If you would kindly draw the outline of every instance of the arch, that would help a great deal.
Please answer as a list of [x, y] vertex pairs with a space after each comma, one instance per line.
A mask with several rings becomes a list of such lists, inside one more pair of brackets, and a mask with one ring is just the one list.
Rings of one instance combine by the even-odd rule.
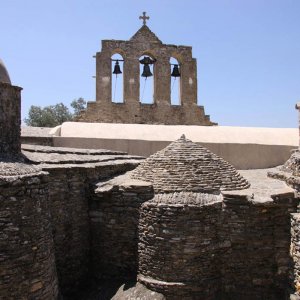
[[182, 54], [181, 54], [177, 52], [172, 52], [170, 56], [170, 59], [173, 58], [177, 60], [179, 64], [183, 64], [184, 59], [183, 58]]
[[[172, 77], [171, 75], [170, 79], [170, 97], [171, 105], [172, 105], [176, 106], [181, 105], [181, 77]], [[170, 57], [170, 74], [172, 74], [172, 73], [174, 66], [174, 65], [178, 65], [179, 72], [181, 72], [181, 68], [180, 67], [181, 65], [177, 58], [173, 57]]]
[[[115, 50], [111, 57], [111, 68], [112, 72], [111, 77], [112, 78], [111, 83], [111, 99], [113, 103], [124, 103], [124, 74], [123, 76], [124, 70], [124, 57], [119, 51]], [[121, 71], [123, 73], [119, 74], [113, 74], [114, 68], [116, 64], [117, 63], [118, 63]], [[115, 61], [118, 60], [118, 62]]]
[[124, 58], [122, 59], [126, 59], [126, 54], [124, 50], [120, 48], [116, 48], [111, 51], [111, 56], [114, 56], [112, 55], [118, 54]]
[[[144, 69], [145, 65], [140, 63], [140, 69], [139, 67], [140, 74], [139, 78], [140, 84], [140, 103], [143, 104], [154, 104], [155, 100], [154, 94], [155, 88], [155, 62], [154, 64], [150, 64], [148, 65], [153, 76], [145, 77], [142, 76]], [[152, 51], [148, 50], [143, 52], [141, 56], [139, 57], [139, 61], [143, 59], [144, 57], [148, 57], [152, 60], [156, 61], [156, 59], [153, 54]]]

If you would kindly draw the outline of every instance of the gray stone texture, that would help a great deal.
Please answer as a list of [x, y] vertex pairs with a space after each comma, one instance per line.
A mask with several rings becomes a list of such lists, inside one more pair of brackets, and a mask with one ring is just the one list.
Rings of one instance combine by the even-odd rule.
[[294, 298], [292, 299], [300, 299], [300, 215], [299, 213], [295, 213], [291, 215], [291, 248], [290, 253], [293, 260], [293, 268], [290, 273], [290, 281], [292, 290], [294, 293]]
[[[96, 102], [88, 102], [86, 112], [77, 120], [87, 122], [126, 123], [182, 125], [216, 125], [216, 123], [211, 122], [209, 116], [205, 115], [203, 106], [197, 106], [197, 80], [196, 59], [192, 58], [192, 48], [187, 46], [164, 45], [147, 26], [143, 25], [133, 37], [129, 41], [115, 40], [102, 40], [102, 50], [96, 54]], [[144, 104], [140, 102], [140, 67], [139, 58], [144, 55], [149, 55], [157, 60], [154, 65], [154, 104]], [[124, 60], [123, 81], [124, 103], [112, 103], [112, 78], [111, 57], [116, 53], [121, 54]], [[179, 60], [181, 73], [180, 82], [181, 105], [171, 105], [170, 92], [171, 94], [171, 81], [170, 60], [171, 56]]]
[[94, 191], [94, 182], [107, 179], [125, 172], [136, 167], [141, 157], [131, 157], [123, 153], [104, 150], [93, 150], [62, 148], [56, 148], [44, 146], [23, 145], [23, 154], [34, 163], [38, 163], [41, 169], [49, 172], [49, 180], [48, 184], [49, 192], [49, 209], [51, 216], [51, 221], [53, 234], [56, 265], [59, 283], [60, 291], [63, 295], [71, 295], [85, 283], [92, 272], [90, 265], [90, 260], [92, 251], [91, 229], [89, 215], [89, 207]]
[[0, 158], [10, 158], [14, 157], [19, 156], [21, 150], [20, 135], [21, 113], [21, 88], [5, 83], [0, 83], [0, 142]]
[[294, 194], [273, 195], [273, 201], [262, 202], [260, 198], [258, 202], [246, 201], [243, 203], [241, 196], [228, 194], [224, 195], [223, 218], [223, 225], [220, 229], [220, 236], [223, 236], [224, 241], [221, 260], [222, 264], [221, 270], [222, 276], [222, 291], [225, 299], [287, 299], [289, 292], [289, 273], [292, 263], [289, 253], [291, 237], [290, 232], [290, 213], [297, 211], [298, 200], [294, 198]]
[[233, 166], [207, 149], [198, 144], [191, 141], [182, 136], [180, 139], [172, 143], [162, 150], [154, 154], [141, 163], [132, 173], [131, 177], [134, 178], [152, 182], [156, 193], [165, 193], [179, 191], [187, 191], [209, 193], [218, 193], [222, 190], [235, 190], [248, 188], [250, 185], [236, 170]]
[[3, 66], [0, 61], [0, 181], [0, 299], [58, 299], [58, 283], [55, 263], [54, 248], [50, 216], [47, 174], [37, 167], [25, 162], [26, 158], [21, 153], [20, 133], [21, 115], [20, 109], [21, 101], [21, 88], [11, 85], [7, 74], [3, 74]]
[[11, 81], [7, 70], [2, 60], [0, 58], [0, 83], [12, 84], [11, 83]]
[[151, 184], [144, 182], [137, 183], [127, 178], [122, 181], [118, 178], [108, 182], [98, 184], [89, 208], [89, 214], [91, 229], [91, 239], [92, 243], [91, 252], [91, 257], [93, 272], [96, 277], [101, 278], [120, 279], [127, 280], [130, 278], [135, 280], [137, 275], [138, 261], [137, 247], [138, 243], [138, 230], [139, 210], [142, 203], [153, 197], [153, 188]]
[[[300, 247], [299, 249], [300, 241], [300, 223], [299, 204], [297, 210], [291, 216], [290, 233], [291, 237], [290, 252], [290, 256], [292, 261], [291, 266], [289, 270], [290, 277], [289, 284], [291, 296], [292, 300], [300, 299]], [[299, 154], [299, 150], [292, 154], [289, 160], [282, 166], [268, 173], [269, 176], [283, 181], [295, 190], [295, 195], [299, 200], [300, 196], [300, 178], [299, 174], [300, 166]]]
[[[59, 148], [24, 145], [21, 153], [20, 136], [20, 88], [0, 81], [0, 299], [76, 299], [77, 292], [94, 279], [125, 280], [139, 280], [132, 288], [120, 287], [113, 299], [211, 300], [254, 299], [299, 299], [300, 281], [299, 194], [300, 190], [299, 153], [295, 152], [290, 160], [279, 170], [270, 170], [269, 175], [276, 179], [267, 178], [264, 171], [243, 171], [242, 175], [229, 164], [206, 149], [183, 137], [141, 163], [142, 158], [117, 151]], [[190, 119], [193, 124], [212, 125], [202, 108], [197, 109], [196, 66], [189, 47], [164, 44], [144, 25], [129, 41], [103, 41], [102, 52], [97, 54], [97, 102], [88, 106], [87, 114], [98, 105], [102, 110], [91, 113], [91, 121], [99, 121], [99, 116], [109, 119], [105, 122], [161, 122], [166, 114], [171, 125]], [[145, 54], [158, 58], [155, 73], [155, 105], [145, 107], [139, 103], [138, 57]], [[116, 113], [111, 102], [111, 55], [119, 50], [124, 57], [125, 102]], [[169, 56], [175, 56], [181, 62], [182, 78], [181, 82], [182, 104], [173, 118], [169, 95]], [[100, 299], [101, 295], [96, 293], [94, 298], [82, 296], [81, 299]], [[133, 79], [131, 86], [127, 81]], [[286, 183], [295, 189], [295, 193]]]
[[[153, 199], [142, 204], [141, 208], [139, 226], [139, 271], [138, 280], [149, 288], [157, 292], [163, 293], [167, 299], [285, 299], [289, 290], [289, 274], [292, 264], [289, 254], [290, 238], [290, 213], [296, 212], [298, 201], [291, 190], [280, 190], [273, 189], [271, 197], [267, 191], [274, 181], [265, 179], [266, 191], [265, 195], [256, 195], [256, 190], [263, 187], [255, 188], [239, 192], [235, 191], [222, 192], [222, 196], [192, 193], [157, 194]], [[260, 173], [255, 173], [258, 178]]]
[[48, 182], [47, 173], [43, 172], [38, 172], [28, 175], [0, 176], [0, 294], [0, 298], [4, 300], [25, 299], [57, 299], [58, 293], [58, 286], [55, 263], [54, 250], [50, 218], [48, 191]]
[[218, 227], [222, 205], [221, 198], [217, 196], [193, 193], [177, 193], [170, 195], [166, 194], [156, 195], [154, 199], [143, 204], [141, 208], [139, 227], [139, 271], [138, 280], [143, 283], [149, 288], [164, 294], [169, 299], [216, 299], [220, 285], [219, 245], [221, 242], [218, 237]]

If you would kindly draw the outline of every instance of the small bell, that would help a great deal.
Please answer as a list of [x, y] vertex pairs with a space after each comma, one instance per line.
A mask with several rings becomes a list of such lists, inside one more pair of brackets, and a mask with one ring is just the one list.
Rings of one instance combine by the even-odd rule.
[[179, 68], [177, 64], [174, 64], [173, 69], [171, 75], [173, 77], [180, 77], [180, 73]]
[[113, 72], [113, 74], [116, 74], [117, 75], [122, 73], [122, 70], [121, 72], [119, 62], [120, 61], [116, 60]]
[[142, 75], [140, 76], [145, 77], [146, 77], [146, 78], [151, 76], [154, 74], [152, 74], [150, 69], [149, 64], [144, 64], [143, 71]]

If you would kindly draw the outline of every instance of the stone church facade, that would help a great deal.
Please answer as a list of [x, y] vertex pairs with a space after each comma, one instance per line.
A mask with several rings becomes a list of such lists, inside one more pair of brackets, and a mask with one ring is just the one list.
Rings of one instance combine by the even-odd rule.
[[[210, 117], [204, 113], [204, 107], [197, 104], [197, 70], [196, 59], [192, 57], [192, 47], [186, 46], [167, 45], [162, 43], [156, 35], [144, 24], [132, 37], [129, 41], [119, 40], [103, 40], [101, 52], [96, 53], [96, 102], [88, 102], [86, 111], [81, 116], [78, 120], [85, 122], [122, 123], [153, 124], [180, 125], [216, 125], [216, 123], [210, 121]], [[152, 104], [146, 104], [141, 102], [140, 88], [141, 83], [140, 64], [139, 59], [143, 56], [151, 57], [154, 61], [153, 76], [154, 84], [153, 97], [154, 99]], [[124, 62], [122, 71], [124, 76], [123, 81], [123, 103], [114, 103], [112, 97], [112, 75], [111, 57], [118, 52], [123, 58]], [[180, 80], [180, 105], [171, 105], [171, 77], [170, 58], [174, 58], [179, 62], [180, 76], [177, 80]]]

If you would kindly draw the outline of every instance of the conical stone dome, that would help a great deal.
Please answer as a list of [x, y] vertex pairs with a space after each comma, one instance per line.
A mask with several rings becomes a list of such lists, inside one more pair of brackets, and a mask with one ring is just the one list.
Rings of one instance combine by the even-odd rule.
[[141, 163], [131, 174], [131, 178], [152, 182], [156, 193], [167, 193], [183, 191], [209, 193], [218, 193], [222, 190], [236, 190], [245, 189], [250, 186], [246, 179], [241, 176], [233, 166], [204, 147], [189, 140], [184, 136], [169, 145], [164, 149], [154, 154]]
[[2, 60], [0, 58], [0, 83], [4, 83], [11, 84], [10, 78], [7, 70]]

